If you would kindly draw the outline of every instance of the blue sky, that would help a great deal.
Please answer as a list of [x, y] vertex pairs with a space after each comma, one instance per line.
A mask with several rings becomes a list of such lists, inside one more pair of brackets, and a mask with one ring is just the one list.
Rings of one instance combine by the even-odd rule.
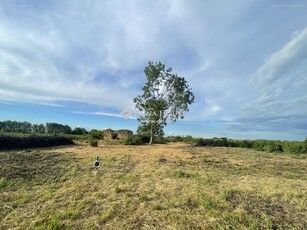
[[0, 0], [0, 120], [25, 120], [35, 123], [55, 122], [92, 129], [115, 128], [127, 128], [135, 131], [138, 125], [134, 118], [125, 119], [123, 111], [134, 110], [133, 98], [139, 94], [145, 81], [143, 70], [149, 60], [160, 61], [180, 75], [185, 77], [196, 96], [196, 100], [183, 120], [166, 127], [166, 133], [173, 135], [191, 135], [201, 137], [219, 136], [234, 138], [303, 140], [307, 132], [307, 2], [302, 0], [238, 0], [234, 1], [208, 0], [118, 0], [90, 1], [64, 0], [40, 1]]

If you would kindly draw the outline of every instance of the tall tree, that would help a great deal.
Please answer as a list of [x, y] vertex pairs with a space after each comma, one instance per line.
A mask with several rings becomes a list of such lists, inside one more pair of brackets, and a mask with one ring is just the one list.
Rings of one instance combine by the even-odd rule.
[[45, 127], [43, 124], [33, 124], [32, 127], [32, 132], [36, 134], [44, 134], [46, 132]]
[[154, 141], [155, 137], [163, 132], [163, 128], [167, 125], [168, 122], [174, 123], [178, 119], [184, 119], [184, 112], [189, 111], [188, 106], [194, 102], [194, 96], [191, 89], [184, 78], [179, 76], [175, 73], [172, 72], [172, 68], [166, 69], [164, 64], [160, 62], [155, 62], [149, 61], [147, 66], [145, 67], [144, 72], [146, 76], [146, 81], [144, 86], [142, 89], [144, 93], [134, 98], [135, 107], [143, 114], [137, 119], [141, 124], [138, 130], [144, 130], [150, 133], [150, 145]]
[[46, 133], [49, 134], [62, 134], [60, 133], [67, 134], [71, 134], [72, 132], [72, 130], [70, 126], [66, 125], [64, 125], [56, 123], [46, 123]]

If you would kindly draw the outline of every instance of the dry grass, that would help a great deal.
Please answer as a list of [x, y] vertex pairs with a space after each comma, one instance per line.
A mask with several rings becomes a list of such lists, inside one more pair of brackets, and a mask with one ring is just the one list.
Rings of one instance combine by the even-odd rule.
[[[286, 155], [277, 155], [245, 149], [192, 147], [185, 144], [174, 144], [147, 146], [106, 145], [102, 143], [96, 148], [81, 143], [76, 146], [43, 149], [28, 151], [16, 151], [0, 152], [0, 229], [198, 229], [307, 229], [307, 160], [305, 156], [301, 157]], [[97, 171], [93, 166], [96, 155], [100, 156], [102, 165]]]

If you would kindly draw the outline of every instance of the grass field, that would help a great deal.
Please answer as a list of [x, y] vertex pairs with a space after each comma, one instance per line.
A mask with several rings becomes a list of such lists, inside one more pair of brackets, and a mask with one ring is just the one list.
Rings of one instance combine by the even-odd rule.
[[[141, 146], [107, 145], [102, 143], [96, 148], [80, 142], [79, 145], [31, 150], [5, 151], [0, 152], [0, 229], [199, 229], [307, 229], [307, 156], [266, 153], [247, 149], [195, 147], [186, 144], [176, 143], [163, 145]], [[93, 166], [96, 155], [100, 156], [102, 165], [97, 171]]]

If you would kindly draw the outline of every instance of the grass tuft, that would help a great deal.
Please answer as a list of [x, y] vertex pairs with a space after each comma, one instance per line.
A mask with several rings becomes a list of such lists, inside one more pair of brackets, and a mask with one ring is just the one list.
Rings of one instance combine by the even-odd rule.
[[1, 178], [0, 181], [0, 188], [4, 188], [8, 186], [8, 183], [6, 179], [5, 178]]

